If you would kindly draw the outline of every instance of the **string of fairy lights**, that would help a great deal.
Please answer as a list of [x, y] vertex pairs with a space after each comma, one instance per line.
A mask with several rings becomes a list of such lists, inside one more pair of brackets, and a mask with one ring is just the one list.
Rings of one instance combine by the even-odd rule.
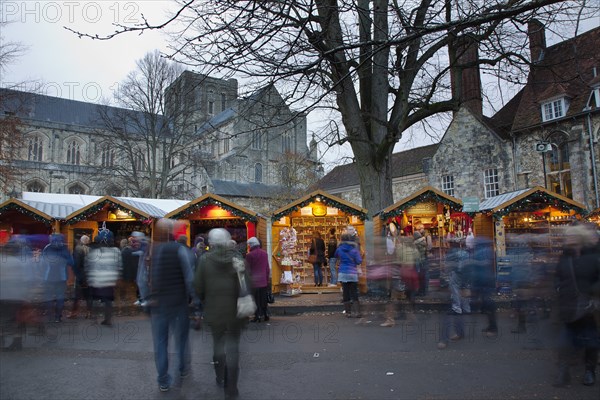
[[33, 219], [36, 221], [41, 222], [48, 226], [52, 226], [52, 222], [37, 213], [29, 210], [15, 203], [8, 203], [0, 209], [0, 217], [6, 214], [10, 211], [16, 211], [23, 215], [24, 215]]
[[[107, 205], [118, 207], [118, 205], [111, 201], [107, 199], [89, 207], [66, 221], [67, 224], [75, 224], [75, 223], [88, 220], [91, 216], [97, 213], [103, 209]], [[129, 217], [142, 221], [148, 218], [131, 210], [127, 210]]]
[[298, 203], [291, 207], [281, 211], [272, 215], [272, 220], [277, 220], [283, 217], [301, 209], [312, 203], [317, 202], [322, 203], [327, 206], [336, 208], [344, 213], [358, 217], [359, 219], [363, 221], [367, 218], [367, 214], [355, 208], [337, 201], [333, 199], [326, 197], [322, 195], [314, 195], [305, 200]]
[[380, 217], [382, 220], [386, 220], [397, 217], [402, 216], [405, 210], [414, 206], [421, 203], [430, 202], [434, 202], [443, 204], [447, 206], [452, 211], [459, 211], [462, 209], [462, 205], [444, 197], [439, 195], [432, 191], [426, 191], [410, 200], [387, 212], [380, 213]]
[[536, 191], [525, 198], [508, 205], [492, 213], [493, 217], [498, 220], [513, 212], [533, 212], [549, 206], [565, 211], [572, 210], [583, 216], [588, 215], [587, 210], [568, 203], [543, 191]]
[[186, 208], [179, 213], [172, 216], [174, 219], [180, 218], [184, 218], [195, 213], [201, 209], [209, 205], [214, 205], [219, 207], [227, 211], [233, 215], [240, 218], [244, 219], [250, 222], [257, 222], [258, 218], [254, 215], [245, 212], [237, 208], [231, 206], [223, 202], [213, 198], [209, 197], [205, 199]]

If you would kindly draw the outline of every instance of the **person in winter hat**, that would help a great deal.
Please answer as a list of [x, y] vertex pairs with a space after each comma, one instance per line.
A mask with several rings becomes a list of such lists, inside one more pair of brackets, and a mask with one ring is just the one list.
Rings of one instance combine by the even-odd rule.
[[64, 242], [64, 236], [61, 234], [51, 234], [49, 243], [42, 251], [41, 259], [44, 271], [45, 300], [47, 304], [49, 320], [56, 322], [61, 322], [64, 305], [66, 285], [68, 274], [67, 267], [74, 267], [74, 261], [72, 256]]

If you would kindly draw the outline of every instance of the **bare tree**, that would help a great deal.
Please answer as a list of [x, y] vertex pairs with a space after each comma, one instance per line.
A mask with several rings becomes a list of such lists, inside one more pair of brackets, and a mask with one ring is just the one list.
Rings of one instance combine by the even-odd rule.
[[[145, 20], [137, 26], [119, 26], [115, 33], [105, 36], [78, 34], [98, 39], [108, 39], [124, 32], [169, 28], [174, 36], [171, 57], [205, 71], [234, 75], [252, 84], [278, 83], [290, 98], [303, 103], [306, 111], [320, 107], [332, 108], [340, 115], [343, 127], [322, 138], [331, 146], [348, 142], [352, 149], [360, 181], [364, 208], [377, 211], [392, 203], [391, 156], [394, 146], [406, 131], [434, 116], [457, 110], [463, 99], [459, 96], [462, 70], [480, 65], [503, 80], [517, 80], [525, 72], [528, 62], [525, 24], [535, 18], [548, 25], [561, 18], [573, 20], [596, 10], [583, 1], [545, 0], [334, 0], [268, 0], [262, 1], [206, 0], [202, 1], [181, 1], [179, 10], [162, 23], [152, 24]], [[459, 65], [466, 42], [477, 43], [481, 57]]]
[[[19, 176], [19, 170], [12, 160], [18, 159], [24, 145], [24, 137], [22, 131], [22, 124], [18, 115], [22, 108], [21, 99], [18, 92], [10, 90], [2, 90], [0, 93], [0, 111], [4, 114], [0, 116], [0, 193], [7, 193], [17, 185], [17, 180]], [[8, 65], [12, 63], [25, 52], [26, 48], [21, 43], [6, 41], [0, 34], [0, 74], [4, 73]], [[0, 20], [0, 33], [7, 22]]]
[[[182, 71], [178, 65], [163, 58], [158, 51], [147, 54], [137, 62], [137, 69], [131, 72], [121, 84], [115, 94], [116, 103], [121, 108], [101, 107], [101, 119], [109, 132], [100, 143], [100, 162], [102, 166], [107, 167], [119, 177], [121, 183], [130, 195], [143, 197], [160, 198], [176, 196], [188, 197], [192, 194], [188, 192], [190, 173], [188, 162], [191, 156], [191, 146], [194, 140], [191, 125], [193, 113], [180, 98], [185, 95], [177, 85], [172, 85]], [[174, 108], [168, 104], [179, 104]]]

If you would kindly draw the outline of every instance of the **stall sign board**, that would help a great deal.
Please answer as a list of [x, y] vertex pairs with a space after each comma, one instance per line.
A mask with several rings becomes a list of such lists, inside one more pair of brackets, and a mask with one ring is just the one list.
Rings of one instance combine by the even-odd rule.
[[463, 203], [463, 212], [468, 213], [478, 212], [479, 210], [479, 199], [476, 197], [465, 197], [462, 199]]

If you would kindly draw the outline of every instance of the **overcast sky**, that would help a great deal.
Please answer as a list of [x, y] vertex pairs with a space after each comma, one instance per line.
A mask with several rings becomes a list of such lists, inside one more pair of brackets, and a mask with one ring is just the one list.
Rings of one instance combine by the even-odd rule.
[[[102, 0], [92, 1], [20, 1], [0, 0], [0, 20], [11, 22], [2, 26], [1, 35], [5, 41], [19, 42], [28, 48], [26, 53], [4, 71], [0, 77], [0, 87], [10, 87], [21, 84], [16, 88], [27, 91], [35, 88], [38, 93], [82, 101], [99, 102], [104, 98], [111, 98], [113, 89], [126, 77], [127, 73], [135, 69], [135, 62], [148, 52], [158, 49], [166, 52], [167, 46], [164, 33], [159, 32], [146, 32], [142, 35], [132, 34], [122, 35], [107, 41], [80, 38], [62, 27], [68, 26], [77, 31], [100, 35], [113, 32], [115, 23], [127, 24], [140, 23], [142, 13], [151, 23], [161, 21], [168, 11], [174, 7], [173, 1], [159, 0], [133, 1]], [[432, 139], [420, 135], [418, 140], [409, 140], [409, 134], [397, 147], [395, 151], [432, 143]], [[350, 152], [344, 149], [330, 152], [326, 158], [328, 171], [337, 158]], [[318, 129], [321, 122], [317, 115], [309, 116], [309, 141], [312, 129]], [[599, 26], [592, 23], [590, 27]]]

